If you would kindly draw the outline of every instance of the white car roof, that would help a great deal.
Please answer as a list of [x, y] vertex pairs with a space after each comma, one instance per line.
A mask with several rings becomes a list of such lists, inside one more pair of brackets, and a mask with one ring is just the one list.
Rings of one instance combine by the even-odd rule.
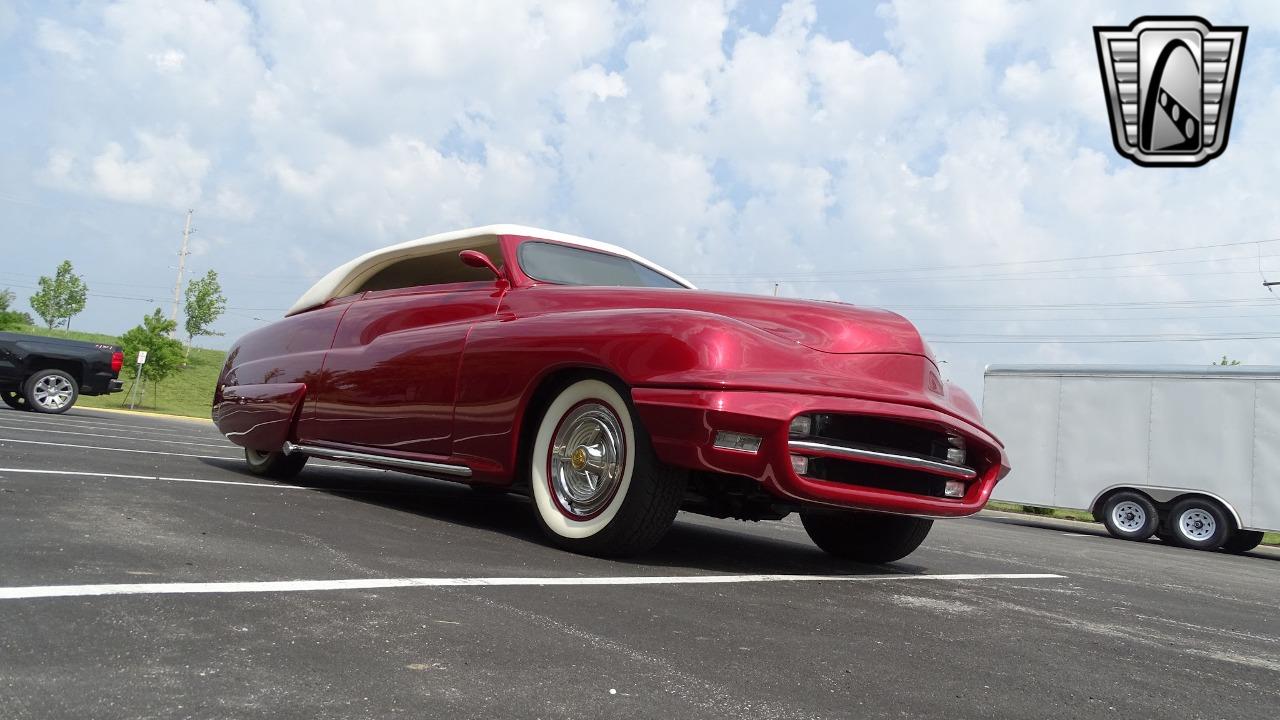
[[621, 247], [585, 238], [543, 229], [513, 224], [495, 224], [433, 235], [375, 250], [360, 256], [331, 271], [317, 282], [287, 311], [286, 315], [292, 315], [324, 304], [334, 298], [352, 294], [359, 286], [376, 272], [397, 261], [456, 248], [461, 251], [482, 238], [486, 240], [499, 236], [510, 235], [539, 238], [601, 251], [628, 258], [688, 288], [694, 288], [693, 284], [674, 273]]

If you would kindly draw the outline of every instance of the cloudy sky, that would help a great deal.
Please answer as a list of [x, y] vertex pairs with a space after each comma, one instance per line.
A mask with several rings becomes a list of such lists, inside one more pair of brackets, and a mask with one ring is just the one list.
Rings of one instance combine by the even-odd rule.
[[[1225, 354], [1253, 363], [1280, 363], [1280, 338], [1231, 339], [1280, 334], [1280, 301], [1260, 286], [1279, 273], [1280, 226], [1280, 3], [1270, 2], [757, 1], [451, 0], [400, 3], [183, 1], [54, 3], [0, 1], [0, 283], [25, 301], [38, 276], [70, 257], [91, 287], [90, 303], [73, 327], [119, 333], [170, 296], [185, 210], [196, 209], [192, 269], [219, 271], [231, 305], [214, 346], [279, 315], [312, 281], [335, 265], [371, 248], [431, 233], [494, 222], [524, 222], [623, 244], [712, 289], [828, 299], [888, 307], [916, 320], [952, 377], [977, 394], [986, 363], [1034, 362], [1206, 363]], [[1091, 31], [1094, 24], [1126, 25], [1139, 14], [1185, 14], [1250, 28], [1229, 148], [1220, 158], [1198, 169], [1140, 169], [1112, 148]]]

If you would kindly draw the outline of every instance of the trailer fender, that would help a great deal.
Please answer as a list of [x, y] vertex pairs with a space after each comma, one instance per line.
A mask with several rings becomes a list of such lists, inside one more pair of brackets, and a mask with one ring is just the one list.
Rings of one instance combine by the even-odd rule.
[[1230, 516], [1236, 528], [1243, 528], [1240, 516], [1233, 505], [1217, 494], [1202, 490], [1192, 490], [1184, 488], [1175, 488], [1159, 486], [1115, 484], [1106, 488], [1096, 495], [1089, 507], [1094, 516], [1098, 518], [1102, 504], [1109, 495], [1117, 491], [1126, 490], [1144, 493], [1154, 501], [1157, 505], [1166, 506], [1182, 498], [1192, 496], [1201, 496], [1211, 499], [1223, 507]]

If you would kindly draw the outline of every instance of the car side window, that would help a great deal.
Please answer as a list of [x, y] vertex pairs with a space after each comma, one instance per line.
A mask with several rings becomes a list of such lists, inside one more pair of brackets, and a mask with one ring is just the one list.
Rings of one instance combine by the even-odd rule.
[[492, 281], [493, 275], [486, 269], [467, 266], [457, 257], [460, 249], [473, 249], [482, 252], [498, 265], [502, 262], [501, 250], [497, 242], [489, 245], [481, 245], [403, 259], [382, 268], [363, 282], [355, 292], [376, 291], [467, 282]]
[[556, 244], [530, 241], [520, 245], [519, 260], [524, 273], [534, 280], [555, 284], [593, 286], [621, 286], [667, 288], [684, 288], [681, 284], [631, 259], [602, 252]]

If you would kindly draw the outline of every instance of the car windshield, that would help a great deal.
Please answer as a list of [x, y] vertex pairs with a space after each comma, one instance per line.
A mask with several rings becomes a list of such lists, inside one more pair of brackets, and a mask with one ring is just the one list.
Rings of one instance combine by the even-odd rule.
[[538, 281], [556, 284], [592, 286], [625, 286], [667, 288], [683, 288], [684, 286], [674, 280], [630, 259], [606, 253], [557, 244], [538, 242], [525, 242], [519, 248], [519, 259], [521, 267], [530, 278]]

